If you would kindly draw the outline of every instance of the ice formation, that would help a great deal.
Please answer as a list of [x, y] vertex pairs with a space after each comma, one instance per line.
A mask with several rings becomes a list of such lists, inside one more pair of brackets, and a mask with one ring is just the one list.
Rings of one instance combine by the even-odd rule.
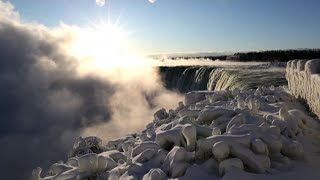
[[301, 98], [305, 100], [308, 104], [311, 110], [320, 118], [320, 100], [319, 102], [320, 96], [320, 59], [314, 59], [312, 60], [292, 60], [287, 63], [286, 76], [288, 80], [288, 86], [290, 90], [297, 98]]
[[81, 138], [77, 141], [68, 161], [54, 164], [45, 176], [41, 175], [42, 168], [37, 167], [32, 173], [34, 180], [55, 179], [63, 180], [80, 179], [98, 179], [121, 180], [128, 179], [161, 180], [174, 178], [183, 179], [192, 179], [193, 172], [202, 177], [221, 178], [235, 172], [244, 172], [268, 175], [272, 176], [277, 173], [290, 170], [294, 167], [296, 161], [305, 161], [308, 151], [303, 144], [302, 138], [316, 135], [319, 130], [318, 122], [314, 118], [310, 117], [302, 107], [284, 87], [259, 87], [258, 89], [246, 91], [235, 90], [215, 91], [199, 91], [186, 94], [184, 103], [180, 102], [176, 109], [167, 111], [163, 108], [155, 113], [153, 122], [147, 125], [146, 129], [140, 133], [128, 135], [126, 137], [108, 142], [105, 146], [101, 146], [101, 139], [92, 137]]

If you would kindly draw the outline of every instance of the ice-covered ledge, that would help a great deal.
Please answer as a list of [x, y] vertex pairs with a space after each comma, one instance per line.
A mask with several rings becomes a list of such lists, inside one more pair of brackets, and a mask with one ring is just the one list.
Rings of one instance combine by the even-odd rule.
[[320, 59], [315, 59], [311, 60], [294, 60], [287, 62], [286, 77], [288, 81], [288, 85], [290, 90], [297, 98], [301, 98], [305, 100], [309, 106], [312, 111], [320, 118]]

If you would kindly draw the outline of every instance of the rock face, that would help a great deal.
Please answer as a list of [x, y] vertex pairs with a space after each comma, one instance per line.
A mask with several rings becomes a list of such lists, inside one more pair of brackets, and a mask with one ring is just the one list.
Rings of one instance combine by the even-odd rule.
[[[294, 97], [288, 93], [284, 87], [260, 87], [247, 91], [232, 90], [234, 91], [192, 92], [186, 96], [187, 103], [180, 102], [177, 109], [167, 111], [163, 108], [155, 113], [153, 122], [147, 125], [146, 129], [140, 133], [133, 134], [107, 143], [102, 147], [100, 139], [91, 137], [77, 142], [70, 158], [66, 163], [61, 162], [54, 164], [47, 173], [45, 177], [41, 177], [41, 168], [36, 168], [32, 173], [33, 179], [37, 180], [46, 179], [110, 179], [144, 179], [149, 180], [178, 178], [189, 179], [193, 176], [215, 179], [225, 176], [233, 172], [247, 172], [273, 176], [272, 174], [290, 170], [295, 164], [294, 160], [303, 160], [307, 153], [299, 139], [319, 132], [319, 126], [314, 119], [307, 115], [300, 104], [296, 102]], [[201, 171], [197, 171], [196, 174], [192, 173], [197, 167], [201, 167]], [[105, 152], [93, 151], [92, 146], [96, 148]]]
[[305, 100], [309, 106], [312, 111], [320, 118], [320, 100], [319, 102], [320, 96], [320, 59], [314, 59], [312, 60], [292, 60], [287, 63], [286, 73], [286, 77], [288, 81], [288, 86], [290, 90], [297, 98], [301, 98]]

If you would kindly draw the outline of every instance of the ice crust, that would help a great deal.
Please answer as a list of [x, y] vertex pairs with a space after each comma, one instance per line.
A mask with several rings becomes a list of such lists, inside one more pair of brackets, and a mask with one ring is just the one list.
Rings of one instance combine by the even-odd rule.
[[320, 118], [320, 100], [319, 102], [320, 96], [320, 59], [314, 59], [312, 60], [292, 60], [287, 63], [286, 73], [286, 77], [288, 80], [288, 86], [290, 90], [297, 98], [301, 98], [306, 101], [312, 111]]
[[[109, 142], [103, 147], [100, 139], [95, 137], [81, 138], [76, 142], [74, 148], [68, 161], [54, 164], [46, 174], [41, 174], [42, 169], [38, 167], [32, 172], [33, 180], [57, 179], [61, 180], [84, 179], [105, 179], [112, 180], [139, 179], [148, 180], [183, 179], [193, 179], [198, 176], [202, 179], [239, 179], [239, 177], [257, 179], [254, 174], [259, 174], [262, 178], [270, 176], [270, 178], [276, 177], [281, 173], [293, 171], [296, 163], [307, 161], [310, 148], [306, 146], [304, 139], [314, 140], [319, 137], [319, 124], [314, 118], [310, 117], [304, 109], [287, 90], [285, 87], [260, 87], [245, 92], [239, 90], [227, 91], [201, 91], [188, 93], [185, 97], [185, 103], [180, 102], [176, 109], [167, 111], [163, 108], [154, 114], [154, 119], [141, 133], [133, 134]], [[301, 91], [295, 83], [288, 85], [296, 94]], [[288, 73], [302, 73], [291, 68]], [[310, 82], [317, 79], [308, 77]], [[287, 67], [295, 64], [293, 60]], [[311, 65], [314, 61], [305, 63]], [[288, 79], [293, 78], [298, 77], [294, 75]], [[310, 85], [310, 90], [315, 90]]]

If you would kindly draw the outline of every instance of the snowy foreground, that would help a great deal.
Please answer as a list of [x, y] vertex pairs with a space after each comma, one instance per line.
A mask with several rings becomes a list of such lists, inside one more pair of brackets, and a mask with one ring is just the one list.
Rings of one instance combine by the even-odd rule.
[[199, 91], [186, 94], [184, 105], [181, 101], [176, 109], [167, 111], [163, 109], [155, 113], [153, 122], [149, 124], [145, 130], [140, 133], [128, 135], [123, 138], [108, 142], [106, 146], [102, 146], [102, 140], [95, 137], [80, 138], [76, 143], [68, 161], [53, 164], [44, 178], [40, 178], [41, 170], [40, 166], [32, 172], [33, 180], [48, 179], [57, 179], [61, 180], [72, 179], [107, 179], [111, 180], [126, 179], [160, 180], [171, 179], [286, 179], [297, 179], [308, 178], [308, 180], [319, 179], [320, 175], [320, 144], [319, 121], [308, 115], [305, 110], [284, 87], [259, 87], [258, 89], [242, 92], [238, 90], [228, 91]]

